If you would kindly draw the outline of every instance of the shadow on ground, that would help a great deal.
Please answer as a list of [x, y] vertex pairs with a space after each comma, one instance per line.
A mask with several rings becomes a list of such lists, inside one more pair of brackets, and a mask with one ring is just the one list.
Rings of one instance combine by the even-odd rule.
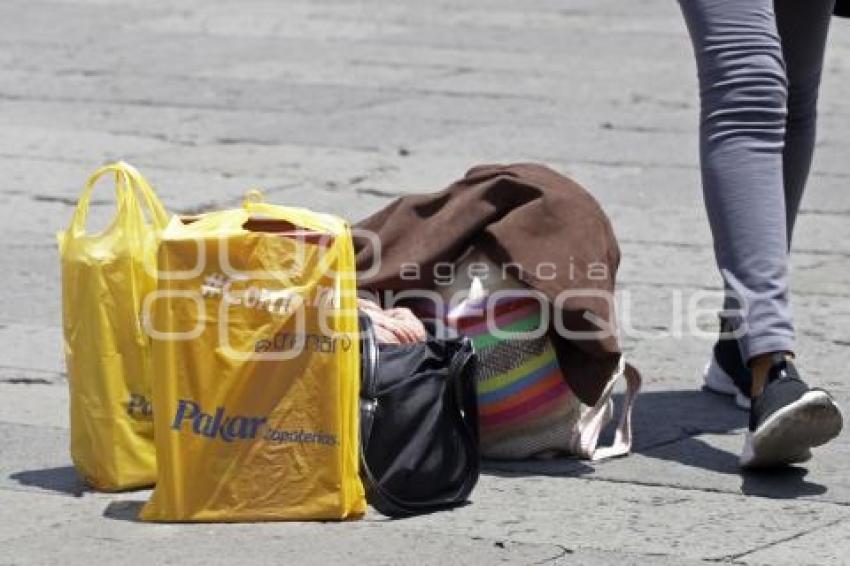
[[24, 486], [33, 487], [79, 497], [91, 489], [81, 480], [72, 466], [57, 467], [24, 471], [13, 473], [9, 477]]
[[[669, 462], [670, 466], [698, 468], [714, 473], [740, 476], [742, 481], [740, 489], [743, 494], [778, 499], [788, 499], [819, 495], [828, 491], [825, 486], [804, 480], [809, 470], [795, 466], [775, 470], [745, 471], [739, 467], [738, 454], [711, 445], [700, 436], [704, 434], [742, 436], [747, 424], [747, 413], [737, 408], [729, 397], [698, 390], [675, 390], [671, 391], [649, 391], [641, 394], [634, 408], [633, 419], [635, 442], [633, 452], [641, 458]], [[483, 464], [482, 473], [503, 476], [564, 476], [606, 480], [605, 469], [609, 462], [589, 462], [566, 458], [514, 462], [488, 461]], [[635, 463], [635, 483], [656, 483], [667, 486], [662, 468], [654, 467], [651, 482], [644, 475], [649, 471], [645, 462]], [[612, 423], [601, 437], [600, 446], [612, 442], [615, 423]], [[623, 397], [617, 396], [618, 408]]]
[[140, 522], [139, 514], [145, 503], [144, 501], [113, 501], [108, 504], [103, 513], [103, 516], [110, 519], [132, 522]]
[[[73, 466], [58, 467], [23, 471], [10, 474], [9, 478], [24, 486], [46, 490], [76, 497], [81, 497], [85, 494], [95, 491], [83, 481], [79, 477]], [[103, 515], [109, 518], [133, 522], [138, 521], [138, 514], [145, 501], [112, 501], [106, 508]]]

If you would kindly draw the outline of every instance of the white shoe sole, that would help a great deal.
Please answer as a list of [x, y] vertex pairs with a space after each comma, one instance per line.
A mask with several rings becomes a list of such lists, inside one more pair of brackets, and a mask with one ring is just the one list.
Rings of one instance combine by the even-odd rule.
[[803, 395], [800, 399], [779, 410], [768, 418], [755, 432], [748, 431], [740, 459], [740, 465], [747, 468], [770, 467], [803, 462], [811, 456], [809, 449], [822, 445], [834, 438], [840, 433], [843, 425], [843, 418], [840, 410], [828, 394], [818, 390], [812, 390]]
[[703, 377], [705, 387], [711, 391], [721, 394], [730, 395], [734, 397], [735, 403], [738, 407], [745, 410], [749, 410], [751, 405], [750, 399], [739, 391], [733, 380], [722, 368], [718, 363], [712, 353], [711, 359], [706, 365]]

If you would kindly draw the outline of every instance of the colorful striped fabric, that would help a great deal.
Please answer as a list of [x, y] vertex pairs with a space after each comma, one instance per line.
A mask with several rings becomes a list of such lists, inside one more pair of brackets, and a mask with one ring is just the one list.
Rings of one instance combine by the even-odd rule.
[[482, 455], [487, 458], [514, 459], [570, 453], [574, 433], [572, 429], [581, 411], [581, 404], [567, 386], [546, 332], [540, 329], [542, 318], [541, 303], [531, 298], [504, 298], [496, 304], [483, 302], [466, 308], [453, 324], [459, 331], [472, 339], [479, 359], [477, 375], [481, 445]]

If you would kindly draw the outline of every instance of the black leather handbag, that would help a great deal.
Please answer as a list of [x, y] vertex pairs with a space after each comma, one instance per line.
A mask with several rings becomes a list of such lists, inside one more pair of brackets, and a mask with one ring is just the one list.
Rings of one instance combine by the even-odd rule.
[[370, 317], [360, 313], [361, 345], [360, 442], [361, 474], [369, 502], [376, 510], [390, 517], [404, 517], [457, 506], [467, 501], [479, 478], [478, 421], [474, 375], [475, 357], [471, 341], [466, 337], [435, 338], [431, 326], [427, 342], [402, 345], [377, 344]]

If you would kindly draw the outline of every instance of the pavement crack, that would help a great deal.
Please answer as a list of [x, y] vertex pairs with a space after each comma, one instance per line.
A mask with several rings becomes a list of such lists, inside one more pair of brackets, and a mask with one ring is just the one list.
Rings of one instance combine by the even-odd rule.
[[12, 384], [17, 385], [52, 385], [55, 383], [45, 378], [14, 377], [10, 378], [0, 378], [0, 383]]
[[282, 109], [268, 106], [236, 107], [225, 104], [208, 104], [158, 100], [147, 98], [100, 98], [85, 96], [42, 95], [26, 96], [0, 92], [0, 100], [11, 102], [40, 103], [53, 104], [65, 104], [135, 108], [143, 108], [157, 110], [187, 110], [226, 113], [250, 111], [257, 114], [270, 115], [285, 115], [295, 113], [297, 109]]
[[818, 216], [829, 216], [846, 217], [850, 216], [850, 210], [834, 210], [812, 209], [803, 209], [799, 211], [799, 215]]
[[[677, 443], [706, 433], [707, 431], [692, 429], [683, 429], [681, 434], [670, 439], [644, 445], [637, 447], [632, 451], [635, 453], [641, 453], [650, 451], [662, 447]], [[601, 463], [605, 463], [604, 459]]]
[[[66, 372], [44, 369], [10, 365], [0, 365], [0, 372], [5, 371], [14, 371], [28, 373], [36, 373], [51, 376], [55, 379], [62, 380], [66, 377]], [[51, 384], [56, 384], [54, 380]]]
[[402, 89], [398, 88], [388, 88], [387, 91], [396, 94], [433, 95], [442, 96], [448, 98], [473, 99], [493, 100], [497, 101], [506, 100], [517, 100], [527, 102], [547, 102], [551, 103], [558, 101], [548, 96], [532, 94], [515, 94], [502, 92], [482, 91], [457, 91], [445, 89], [417, 88]]
[[669, 241], [664, 241], [628, 238], [620, 238], [618, 242], [625, 244], [629, 244], [645, 246], [651, 246], [668, 247], [692, 250], [695, 249], [705, 249], [713, 247], [710, 244]]
[[[57, 203], [72, 207], [77, 207], [77, 198], [60, 196], [54, 195], [36, 194], [31, 197], [32, 201], [41, 202]], [[104, 199], [91, 199], [89, 203], [90, 206], [99, 206], [111, 204], [113, 202], [105, 199]]]
[[821, 529], [829, 528], [845, 521], [847, 519], [843, 517], [829, 522], [825, 524], [818, 525], [792, 535], [758, 546], [746, 551], [738, 553], [725, 555], [718, 558], [710, 558], [705, 560], [715, 562], [724, 562], [735, 561], [752, 554], [769, 548], [795, 540]]
[[568, 548], [560, 544], [551, 544], [559, 551], [556, 555], [542, 560], [534, 563], [536, 565], [538, 565], [550, 563], [560, 559], [566, 556], [574, 553], [574, 550]]
[[355, 188], [355, 191], [359, 194], [381, 197], [382, 198], [396, 198], [404, 196], [404, 193], [398, 192], [386, 191], [378, 189], [372, 188]]
[[[589, 475], [582, 475], [581, 480], [604, 482], [617, 484], [670, 489], [689, 492], [698, 492], [712, 494], [754, 497], [771, 500], [777, 500], [775, 498], [764, 495], [750, 494], [746, 494], [736, 491], [731, 491], [727, 489], [682, 485], [658, 482], [639, 480], [630, 480], [606, 477], [596, 477]], [[823, 505], [827, 505], [844, 508], [850, 507], [850, 502], [825, 500], [808, 497], [799, 497], [798, 500], [811, 502]]]
[[243, 145], [266, 146], [274, 146], [279, 145], [277, 142], [270, 140], [258, 138], [244, 137], [221, 137], [215, 139], [214, 142], [221, 145]]
[[674, 134], [678, 133], [683, 134], [687, 133], [691, 130], [676, 128], [636, 125], [619, 124], [609, 121], [604, 121], [599, 124], [599, 128], [603, 130], [637, 133], [649, 133], [654, 134], [658, 133], [663, 134]]

